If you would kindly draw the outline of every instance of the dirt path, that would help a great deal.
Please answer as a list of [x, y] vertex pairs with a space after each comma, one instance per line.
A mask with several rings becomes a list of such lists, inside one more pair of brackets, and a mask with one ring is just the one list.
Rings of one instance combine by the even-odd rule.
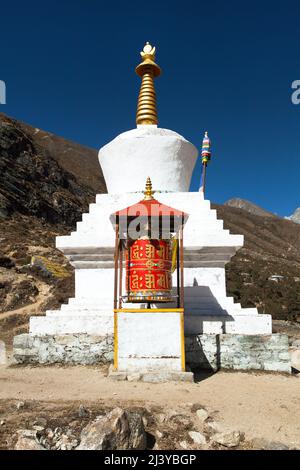
[[39, 293], [34, 302], [23, 307], [8, 311], [0, 314], [0, 340], [4, 340], [6, 342], [6, 346], [10, 356], [12, 348], [13, 337], [28, 327], [29, 321], [30, 316], [35, 315], [41, 314], [42, 310], [41, 306], [50, 295], [51, 286], [40, 281], [36, 281], [36, 285], [39, 291]]
[[271, 441], [279, 441], [290, 446], [300, 447], [300, 377], [270, 374], [236, 373], [219, 372], [208, 377], [203, 376], [199, 382], [194, 384], [182, 383], [152, 384], [137, 382], [114, 382], [107, 378], [104, 373], [95, 367], [78, 366], [68, 367], [49, 366], [45, 367], [27, 367], [0, 367], [0, 400], [36, 400], [55, 403], [100, 403], [107, 406], [121, 405], [161, 406], [166, 409], [190, 409], [192, 404], [197, 403], [205, 407], [222, 422], [231, 427], [245, 432], [248, 438], [265, 438]]

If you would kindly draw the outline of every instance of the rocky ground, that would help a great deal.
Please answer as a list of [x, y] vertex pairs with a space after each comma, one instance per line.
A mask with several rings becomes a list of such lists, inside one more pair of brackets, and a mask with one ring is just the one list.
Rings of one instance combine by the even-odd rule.
[[108, 378], [105, 370], [89, 366], [58, 367], [0, 367], [0, 449], [44, 448], [53, 450], [84, 449], [144, 448], [165, 450], [208, 449], [300, 449], [300, 377], [277, 374], [235, 373], [197, 374], [195, 383], [175, 383], [156, 384], [137, 382], [115, 382]]
[[[57, 308], [69, 298], [74, 295], [74, 281], [72, 268], [64, 257], [55, 247], [55, 236], [66, 233], [66, 226], [55, 226], [35, 218], [20, 214], [12, 216], [8, 219], [0, 221], [0, 339], [6, 342], [9, 351], [11, 347], [13, 336], [28, 330], [28, 321], [30, 316], [42, 314], [48, 308]], [[64, 276], [45, 271], [38, 266], [30, 265], [34, 256], [39, 256], [64, 269]]]

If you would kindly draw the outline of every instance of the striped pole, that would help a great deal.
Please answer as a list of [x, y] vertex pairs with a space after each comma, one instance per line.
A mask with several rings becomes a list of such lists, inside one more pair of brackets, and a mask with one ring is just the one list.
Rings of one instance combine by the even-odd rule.
[[206, 181], [206, 173], [207, 165], [211, 158], [211, 142], [208, 136], [208, 132], [206, 131], [203, 139], [202, 146], [201, 156], [202, 160], [202, 172], [201, 176], [200, 189], [198, 190], [202, 191], [204, 196], [205, 196]]

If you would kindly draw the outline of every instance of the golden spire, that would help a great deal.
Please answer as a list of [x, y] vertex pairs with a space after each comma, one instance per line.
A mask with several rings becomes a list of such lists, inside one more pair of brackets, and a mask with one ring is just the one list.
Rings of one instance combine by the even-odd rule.
[[152, 200], [153, 198], [154, 191], [152, 189], [152, 183], [150, 177], [147, 177], [145, 189], [144, 194], [144, 200]]
[[136, 68], [136, 73], [142, 78], [142, 82], [138, 100], [136, 120], [136, 125], [145, 125], [158, 124], [156, 101], [156, 97], [154, 85], [154, 78], [159, 76], [161, 73], [161, 69], [155, 62], [155, 48], [147, 42], [140, 54], [143, 60]]

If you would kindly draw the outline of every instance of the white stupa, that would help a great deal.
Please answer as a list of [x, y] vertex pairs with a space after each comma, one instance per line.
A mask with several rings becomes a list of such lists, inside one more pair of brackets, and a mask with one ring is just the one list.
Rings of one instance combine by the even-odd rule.
[[184, 233], [185, 255], [185, 335], [202, 333], [271, 334], [271, 316], [258, 314], [257, 308], [243, 308], [226, 294], [225, 265], [243, 244], [243, 236], [231, 234], [223, 228], [223, 221], [217, 219], [216, 211], [211, 209], [209, 201], [204, 199], [203, 192], [189, 192], [190, 183], [198, 152], [194, 145], [177, 133], [157, 126], [156, 100], [153, 79], [160, 74], [160, 68], [155, 62], [155, 49], [147, 43], [141, 55], [143, 60], [136, 70], [142, 78], [137, 114], [137, 128], [124, 132], [99, 150], [99, 160], [109, 193], [96, 195], [96, 203], [90, 204], [89, 212], [82, 215], [82, 221], [77, 223], [77, 229], [68, 236], [57, 237], [56, 244], [75, 268], [75, 296], [57, 310], [46, 311], [46, 316], [31, 317], [30, 322], [30, 334], [35, 335], [63, 335], [77, 333], [84, 333], [92, 335], [104, 335], [113, 333], [114, 230], [108, 216], [117, 210], [140, 200], [147, 176], [151, 177], [154, 190], [159, 192], [159, 201], [190, 214]]

